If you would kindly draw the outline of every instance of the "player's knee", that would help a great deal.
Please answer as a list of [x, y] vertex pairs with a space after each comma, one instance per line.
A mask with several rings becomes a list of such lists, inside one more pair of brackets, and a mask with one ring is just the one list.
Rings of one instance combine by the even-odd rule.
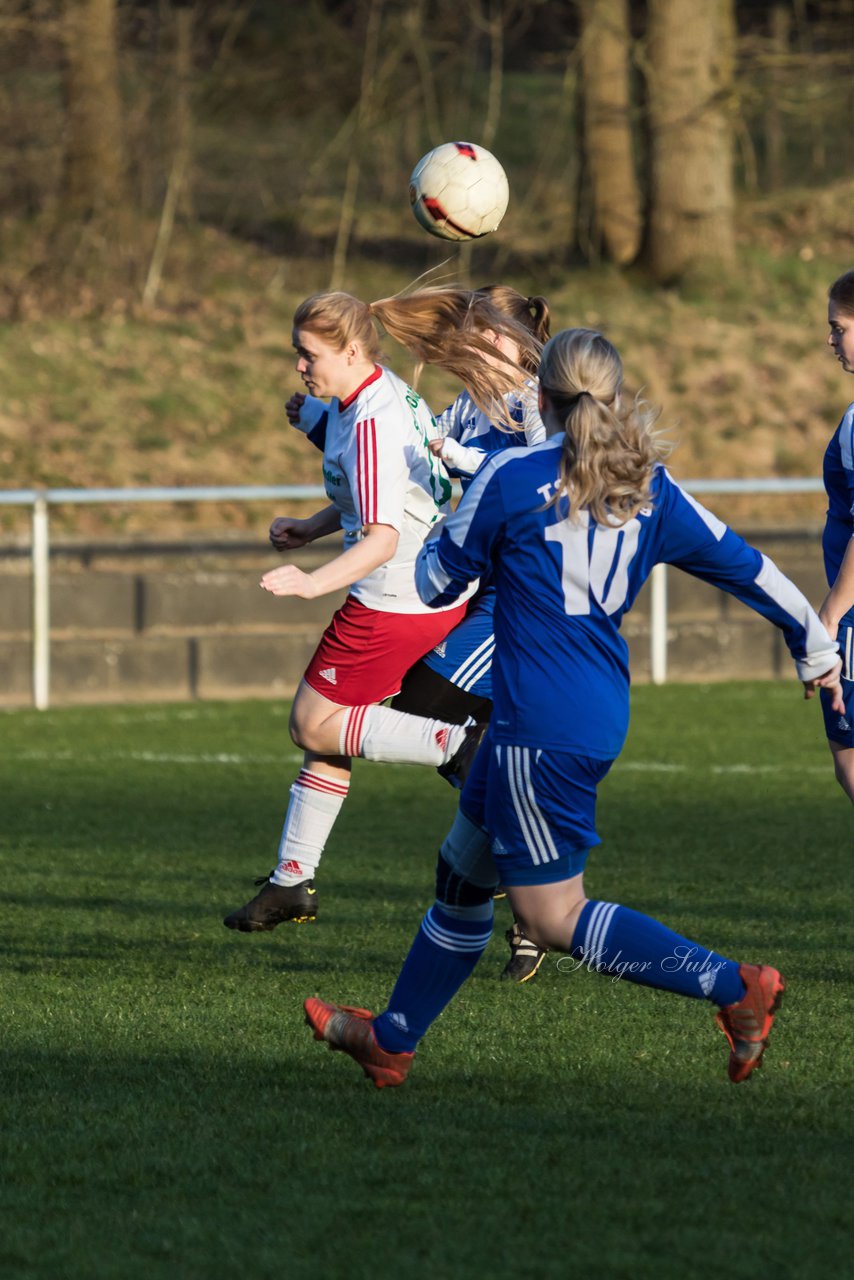
[[303, 750], [310, 749], [304, 733], [305, 726], [302, 718], [293, 706], [289, 718], [289, 731], [291, 739], [295, 746]]
[[490, 902], [494, 893], [495, 885], [479, 885], [474, 883], [452, 867], [440, 852], [437, 860], [436, 883], [436, 897], [438, 902], [445, 906], [460, 908], [479, 908]]

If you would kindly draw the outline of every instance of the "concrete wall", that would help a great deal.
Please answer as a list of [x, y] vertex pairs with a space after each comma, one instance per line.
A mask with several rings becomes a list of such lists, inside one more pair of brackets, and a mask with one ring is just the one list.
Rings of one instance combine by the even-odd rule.
[[[53, 544], [51, 551], [51, 704], [291, 696], [322, 630], [343, 595], [312, 601], [272, 598], [257, 586], [261, 573], [281, 560], [267, 547], [256, 543], [124, 544]], [[792, 668], [781, 634], [735, 600], [676, 570], [668, 571], [669, 628], [668, 675], [673, 680], [791, 677]], [[28, 705], [32, 698], [31, 579], [26, 547], [0, 547], [0, 707]], [[825, 593], [819, 529], [746, 531], [746, 536], [776, 561], [816, 605]], [[649, 591], [647, 586], [623, 624], [636, 681], [647, 680], [650, 672]], [[325, 549], [301, 552], [297, 563], [310, 570], [337, 550], [331, 542]]]

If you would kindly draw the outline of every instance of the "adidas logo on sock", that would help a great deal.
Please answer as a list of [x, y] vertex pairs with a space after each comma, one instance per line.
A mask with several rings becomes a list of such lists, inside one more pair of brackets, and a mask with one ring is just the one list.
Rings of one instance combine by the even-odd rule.
[[321, 677], [333, 685], [337, 684], [336, 668], [329, 668], [319, 672]]
[[444, 752], [447, 748], [449, 737], [449, 730], [446, 728], [442, 728], [435, 733], [435, 740], [439, 748]]
[[708, 998], [710, 996], [715, 984], [717, 973], [711, 969], [703, 969], [699, 975], [699, 984], [704, 997]]
[[300, 864], [294, 860], [289, 860], [280, 866], [279, 870], [290, 874], [301, 875], [303, 874], [303, 870]]

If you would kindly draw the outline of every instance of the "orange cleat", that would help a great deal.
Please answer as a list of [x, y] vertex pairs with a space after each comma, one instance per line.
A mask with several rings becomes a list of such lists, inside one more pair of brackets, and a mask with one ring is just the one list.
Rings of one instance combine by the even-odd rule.
[[331, 1049], [345, 1052], [361, 1066], [365, 1075], [379, 1088], [400, 1086], [407, 1078], [415, 1053], [388, 1053], [380, 1048], [374, 1034], [372, 1012], [368, 1010], [331, 1004], [311, 996], [304, 1003], [306, 1022], [312, 1028], [315, 1040], [326, 1041]]
[[760, 1066], [776, 1012], [779, 1008], [785, 988], [784, 979], [774, 967], [744, 964], [739, 967], [739, 973], [746, 988], [745, 994], [738, 1003], [722, 1007], [716, 1015], [716, 1022], [728, 1040], [731, 1050], [728, 1066], [729, 1079], [736, 1084], [746, 1080], [753, 1070]]

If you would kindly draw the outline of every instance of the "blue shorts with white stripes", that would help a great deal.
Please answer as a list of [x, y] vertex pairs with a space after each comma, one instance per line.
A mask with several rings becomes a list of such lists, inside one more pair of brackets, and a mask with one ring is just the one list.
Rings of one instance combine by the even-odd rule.
[[489, 731], [476, 757], [461, 796], [460, 807], [467, 816], [490, 832], [493, 840], [493, 853], [501, 884], [510, 886], [558, 882], [583, 872], [590, 849], [601, 842], [595, 828], [596, 790], [613, 762], [573, 754], [494, 743]]
[[819, 690], [827, 739], [846, 748], [854, 748], [854, 626], [844, 624], [838, 628], [837, 636], [842, 662], [842, 691], [846, 710], [843, 714], [832, 710], [830, 694], [823, 690]]
[[425, 655], [423, 661], [431, 669], [461, 689], [483, 698], [492, 700], [492, 679], [491, 672], [495, 643], [493, 631], [493, 617], [495, 601], [495, 588], [487, 588], [473, 600], [463, 619], [438, 646]]

